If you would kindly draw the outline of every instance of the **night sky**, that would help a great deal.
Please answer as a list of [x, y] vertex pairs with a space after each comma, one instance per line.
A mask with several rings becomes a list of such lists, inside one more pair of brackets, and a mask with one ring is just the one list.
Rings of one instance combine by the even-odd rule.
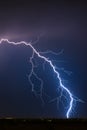
[[[49, 55], [50, 58], [59, 61], [54, 63], [60, 68], [62, 68], [73, 73], [69, 76], [65, 74], [61, 71], [60, 73], [62, 78], [69, 82], [65, 82], [66, 87], [68, 87], [75, 96], [83, 100], [85, 103], [76, 102], [76, 106], [71, 116], [72, 117], [87, 118], [87, 67], [87, 36], [86, 38], [87, 30], [87, 4], [83, 1], [65, 1], [59, 0], [62, 2], [48, 1], [31, 0], [27, 1], [19, 1], [13, 0], [15, 1], [6, 1], [0, 2], [0, 38], [7, 38], [11, 41], [19, 41], [24, 40], [28, 42], [32, 40], [32, 42], [37, 40], [39, 36], [39, 40], [34, 46], [37, 50], [42, 51], [51, 50], [58, 53], [62, 49], [64, 49], [64, 53], [58, 56]], [[59, 109], [57, 109], [56, 101], [49, 103], [49, 99], [45, 96], [44, 97], [45, 104], [43, 107], [40, 99], [34, 95], [31, 91], [31, 86], [28, 80], [27, 76], [31, 69], [31, 64], [29, 63], [29, 59], [32, 53], [32, 49], [27, 47], [23, 45], [15, 46], [6, 44], [8, 43], [4, 43], [0, 45], [0, 117], [5, 117], [9, 116], [14, 117], [27, 117], [32, 118], [43, 117], [64, 118], [66, 113], [66, 108], [59, 102]], [[44, 86], [45, 90], [52, 98], [56, 98], [56, 78], [54, 78], [52, 73], [49, 67], [47, 65], [46, 71], [42, 72], [39, 68], [38, 71], [39, 73], [44, 80]], [[41, 64], [40, 58], [36, 61]], [[36, 86], [40, 85], [35, 81]]]

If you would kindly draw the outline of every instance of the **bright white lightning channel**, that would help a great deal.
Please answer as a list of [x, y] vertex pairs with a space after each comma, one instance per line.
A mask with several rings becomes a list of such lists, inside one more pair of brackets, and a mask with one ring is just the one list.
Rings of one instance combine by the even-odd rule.
[[34, 85], [32, 81], [31, 80], [31, 76], [34, 75], [41, 83], [41, 88], [40, 92], [42, 92], [43, 86], [43, 80], [39, 78], [35, 72], [34, 71], [34, 67], [33, 58], [35, 53], [39, 58], [40, 58], [44, 60], [44, 62], [48, 63], [52, 69], [56, 76], [58, 80], [59, 85], [63, 92], [64, 91], [65, 91], [69, 97], [69, 103], [66, 114], [66, 118], [69, 118], [73, 108], [74, 104], [74, 100], [75, 100], [73, 95], [68, 88], [65, 87], [62, 80], [60, 76], [60, 74], [57, 70], [55, 66], [53, 64], [52, 60], [50, 60], [46, 57], [42, 55], [43, 53], [42, 51], [42, 53], [37, 51], [32, 45], [30, 41], [30, 43], [28, 43], [24, 41], [16, 42], [10, 41], [7, 39], [1, 39], [0, 41], [0, 45], [2, 42], [7, 42], [9, 44], [18, 45], [23, 44], [30, 47], [31, 49], [32, 47], [33, 52], [31, 57], [30, 58], [30, 62], [32, 66], [32, 68], [30, 74], [28, 75], [29, 81], [32, 86], [32, 91], [34, 91]]

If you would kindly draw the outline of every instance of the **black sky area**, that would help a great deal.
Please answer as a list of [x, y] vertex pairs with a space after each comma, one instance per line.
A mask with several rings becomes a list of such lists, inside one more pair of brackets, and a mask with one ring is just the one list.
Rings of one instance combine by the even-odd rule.
[[[64, 53], [55, 58], [60, 61], [61, 60], [65, 62], [59, 62], [55, 64], [60, 68], [63, 67], [68, 71], [72, 71], [72, 75], [68, 76], [64, 75], [61, 71], [61, 77], [68, 81], [68, 85], [66, 84], [75, 96], [79, 98], [84, 101], [84, 103], [76, 102], [76, 106], [72, 114], [71, 113], [72, 117], [87, 118], [87, 60], [87, 4], [84, 0], [74, 0], [66, 1], [61, 0], [57, 1], [49, 1], [35, 0], [23, 1], [14, 0], [10, 1], [0, 1], [0, 38], [7, 38], [12, 41], [19, 41], [24, 40], [28, 42], [32, 40], [33, 42], [39, 37], [38, 43], [34, 45], [37, 50], [42, 51], [51, 50], [58, 53], [62, 49], [64, 49]], [[65, 110], [61, 104], [59, 108], [62, 110], [57, 111], [56, 102], [49, 104], [45, 98], [46, 104], [43, 108], [41, 105], [41, 101], [37, 98], [35, 96], [31, 91], [31, 87], [28, 81], [26, 76], [27, 72], [30, 72], [31, 66], [27, 60], [30, 58], [32, 51], [31, 49], [24, 46], [20, 46], [16, 47], [10, 45], [6, 44], [0, 45], [0, 117], [8, 116], [17, 117], [50, 117], [63, 118], [65, 117], [66, 109]], [[47, 91], [54, 91], [54, 85], [56, 81], [51, 82], [47, 77], [48, 82], [45, 86], [45, 90], [47, 86], [49, 86]], [[42, 78], [50, 76], [51, 73], [47, 72], [50, 74], [43, 74]], [[55, 59], [52, 55], [50, 57]], [[51, 90], [50, 88], [51, 85]]]

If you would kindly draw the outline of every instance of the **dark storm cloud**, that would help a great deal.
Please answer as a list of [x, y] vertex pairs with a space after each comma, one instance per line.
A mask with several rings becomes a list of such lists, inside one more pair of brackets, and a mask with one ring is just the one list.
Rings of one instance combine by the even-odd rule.
[[28, 3], [21, 1], [17, 2], [10, 3], [6, 2], [5, 2], [1, 9], [0, 14], [0, 37], [10, 37], [14, 39], [16, 39], [16, 37], [20, 39], [21, 37], [26, 39], [28, 37], [35, 37], [43, 32], [45, 37], [50, 37], [65, 38], [71, 37], [75, 38], [78, 37], [80, 38], [84, 36], [85, 32], [85, 30], [84, 30], [86, 22], [85, 21], [86, 19], [84, 14], [86, 9], [86, 6], [81, 6], [85, 4], [84, 3], [74, 2], [54, 2], [48, 1], [44, 2], [36, 1], [29, 1]]

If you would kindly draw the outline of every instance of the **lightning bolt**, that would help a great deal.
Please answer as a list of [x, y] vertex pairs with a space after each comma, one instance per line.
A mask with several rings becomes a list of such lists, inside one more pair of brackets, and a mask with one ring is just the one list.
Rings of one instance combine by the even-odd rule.
[[[36, 55], [44, 61], [44, 62], [49, 64], [53, 71], [56, 76], [56, 77], [58, 81], [59, 85], [58, 88], [60, 85], [61, 90], [61, 94], [60, 97], [62, 96], [63, 90], [69, 97], [69, 101], [67, 110], [66, 114], [66, 118], [69, 118], [72, 111], [74, 105], [74, 101], [78, 100], [77, 99], [76, 100], [70, 90], [66, 87], [64, 85], [61, 77], [60, 74], [53, 63], [52, 60], [51, 60], [43, 55], [44, 53], [47, 54], [45, 53], [50, 53], [51, 51], [44, 52], [40, 52], [36, 50], [33, 46], [31, 42], [29, 43], [28, 43], [24, 41], [16, 42], [10, 41], [7, 39], [1, 39], [0, 41], [0, 45], [2, 42], [5, 42], [9, 44], [18, 45], [24, 44], [24, 45], [29, 47], [31, 48], [33, 52], [32, 51], [32, 56], [30, 57], [30, 61], [32, 68], [30, 74], [28, 76], [29, 81], [32, 87], [32, 92], [39, 93], [41, 99], [44, 104], [44, 101], [42, 97], [43, 87], [43, 80], [39, 77], [38, 76], [34, 71], [35, 66], [33, 60], [34, 56]], [[39, 81], [40, 81], [40, 88], [39, 92], [36, 92], [34, 88], [34, 84], [31, 79], [32, 75], [33, 76]], [[53, 53], [55, 54], [54, 51]]]

